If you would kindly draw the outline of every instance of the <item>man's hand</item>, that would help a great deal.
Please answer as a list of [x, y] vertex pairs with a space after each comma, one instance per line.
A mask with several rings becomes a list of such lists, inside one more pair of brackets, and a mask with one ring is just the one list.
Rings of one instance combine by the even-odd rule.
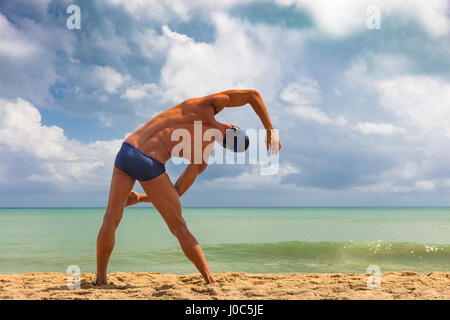
[[132, 190], [128, 196], [128, 199], [126, 201], [125, 206], [129, 206], [134, 205], [138, 203], [139, 203], [140, 195], [140, 194], [133, 190]]
[[[266, 139], [265, 139], [267, 150], [269, 150], [269, 146], [273, 155], [279, 154], [278, 153], [281, 148], [281, 143], [277, 134], [275, 130], [273, 129], [267, 129], [266, 132]], [[227, 129], [233, 128], [235, 126], [227, 123], [223, 123]]]
[[266, 130], [266, 141], [265, 139], [267, 150], [269, 150], [269, 146], [271, 149], [271, 153], [274, 155], [278, 154], [278, 153], [281, 148], [281, 144], [278, 136], [275, 130], [273, 129], [270, 129]]
[[129, 195], [127, 200], [125, 204], [125, 206], [129, 206], [134, 205], [138, 203], [145, 202], [151, 202], [151, 201], [150, 197], [146, 194], [137, 193], [136, 191], [132, 190]]

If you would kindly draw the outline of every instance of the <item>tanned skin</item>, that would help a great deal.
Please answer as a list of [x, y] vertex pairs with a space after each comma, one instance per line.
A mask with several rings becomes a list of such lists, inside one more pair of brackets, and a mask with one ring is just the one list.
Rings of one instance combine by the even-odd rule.
[[[165, 221], [170, 231], [178, 240], [185, 255], [197, 268], [207, 284], [215, 282], [199, 243], [190, 232], [185, 221], [182, 216], [182, 209], [179, 197], [184, 194], [194, 182], [198, 175], [206, 169], [207, 163], [203, 155], [201, 163], [195, 163], [193, 154], [180, 155], [191, 162], [173, 186], [166, 173], [147, 181], [139, 182], [146, 194], [140, 194], [132, 190], [136, 180], [115, 166], [113, 171], [107, 208], [97, 239], [97, 277], [96, 282], [98, 286], [107, 284], [107, 265], [115, 244], [115, 232], [122, 218], [124, 207], [141, 202], [151, 202]], [[266, 129], [266, 142], [267, 150], [271, 147], [272, 154], [277, 154], [282, 146], [275, 131], [262, 98], [257, 90], [230, 90], [203, 97], [189, 99], [157, 115], [131, 135], [127, 137], [126, 141], [160, 162], [165, 163], [171, 158], [172, 150], [179, 142], [171, 139], [172, 132], [177, 129], [187, 129], [194, 138], [194, 121], [201, 121], [203, 131], [213, 128], [218, 129], [224, 136], [226, 129], [233, 126], [216, 121], [215, 115], [229, 107], [237, 107], [250, 104]], [[211, 155], [213, 141], [202, 142], [202, 152]]]

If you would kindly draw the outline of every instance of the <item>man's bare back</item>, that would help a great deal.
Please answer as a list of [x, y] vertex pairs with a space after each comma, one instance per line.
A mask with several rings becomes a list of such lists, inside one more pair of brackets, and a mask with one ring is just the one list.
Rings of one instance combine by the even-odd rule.
[[[193, 125], [194, 121], [201, 121], [202, 125], [204, 131], [210, 129], [217, 129], [224, 135], [226, 129], [231, 127], [230, 125], [221, 123], [215, 119], [215, 115], [222, 111], [226, 107], [232, 107], [239, 106], [249, 103], [253, 105], [256, 110], [267, 130], [273, 129], [271, 122], [264, 105], [261, 98], [258, 102], [259, 94], [256, 90], [231, 90], [199, 98], [194, 98], [186, 100], [179, 104], [159, 114], [153, 118], [124, 140], [135, 146], [147, 154], [163, 163], [170, 159], [172, 149], [178, 141], [172, 141], [172, 134], [175, 129], [187, 129], [193, 137]], [[192, 157], [185, 157], [189, 160], [192, 161]]]

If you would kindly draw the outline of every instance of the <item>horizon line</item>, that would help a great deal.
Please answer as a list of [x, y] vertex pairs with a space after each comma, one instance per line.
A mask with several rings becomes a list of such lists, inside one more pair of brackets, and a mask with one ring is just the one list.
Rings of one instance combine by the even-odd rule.
[[[200, 208], [211, 208], [218, 209], [222, 208], [226, 209], [241, 208], [450, 208], [450, 205], [423, 205], [415, 206], [401, 205], [397, 206], [395, 205], [377, 206], [363, 205], [361, 206], [183, 206], [183, 208], [191, 208], [195, 209]], [[0, 207], [0, 209], [106, 209], [106, 207], [100, 206], [87, 206], [83, 207], [69, 206], [65, 207], [57, 206], [50, 206], [34, 207], [30, 206], [28, 207]], [[133, 209], [154, 208], [153, 206], [137, 206], [126, 209]]]

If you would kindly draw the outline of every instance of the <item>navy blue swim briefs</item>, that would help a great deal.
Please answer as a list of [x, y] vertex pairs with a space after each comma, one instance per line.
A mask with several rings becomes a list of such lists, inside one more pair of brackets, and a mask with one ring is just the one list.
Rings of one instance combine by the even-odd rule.
[[162, 174], [165, 173], [166, 169], [164, 164], [146, 154], [134, 146], [126, 142], [124, 142], [116, 157], [115, 162], [115, 166], [119, 169], [125, 172], [135, 179], [139, 181], [144, 181], [156, 178]]

